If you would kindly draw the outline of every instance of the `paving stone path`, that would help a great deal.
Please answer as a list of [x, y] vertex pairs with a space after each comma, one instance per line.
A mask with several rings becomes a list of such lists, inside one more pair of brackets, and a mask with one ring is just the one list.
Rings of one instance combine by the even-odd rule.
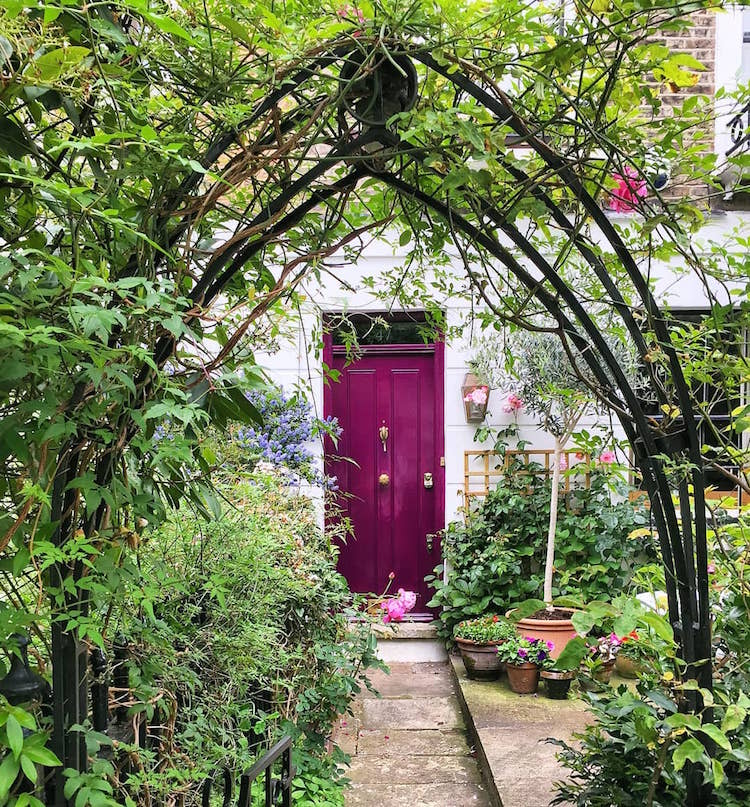
[[345, 801], [348, 807], [489, 807], [489, 801], [483, 785], [477, 764], [467, 743], [465, 728], [454, 686], [454, 681], [447, 663], [391, 663], [389, 676], [379, 672], [372, 676], [374, 685], [383, 697], [377, 698], [370, 693], [364, 693], [354, 702], [353, 715], [341, 719], [336, 731], [336, 741], [352, 758], [352, 765], [347, 774], [353, 783]]

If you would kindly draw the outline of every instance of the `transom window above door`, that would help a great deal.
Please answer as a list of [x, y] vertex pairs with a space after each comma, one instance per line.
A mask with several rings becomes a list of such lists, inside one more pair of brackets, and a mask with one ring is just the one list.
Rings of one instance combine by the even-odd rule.
[[430, 344], [436, 342], [437, 324], [428, 320], [424, 312], [358, 312], [356, 313], [331, 313], [326, 315], [325, 324], [331, 335], [333, 345], [355, 349], [359, 346], [386, 345], [415, 345]]

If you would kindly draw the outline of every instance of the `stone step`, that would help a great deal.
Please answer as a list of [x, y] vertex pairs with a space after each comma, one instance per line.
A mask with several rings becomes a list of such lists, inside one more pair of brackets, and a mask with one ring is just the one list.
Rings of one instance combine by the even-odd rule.
[[376, 625], [374, 629], [376, 633], [378, 642], [377, 649], [378, 657], [387, 663], [414, 662], [446, 662], [447, 654], [442, 641], [438, 638], [436, 622], [410, 621], [406, 620], [400, 623], [391, 623], [387, 625]]

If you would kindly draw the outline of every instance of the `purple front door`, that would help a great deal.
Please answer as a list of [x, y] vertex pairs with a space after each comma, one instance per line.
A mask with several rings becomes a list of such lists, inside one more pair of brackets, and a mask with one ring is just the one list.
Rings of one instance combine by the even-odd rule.
[[395, 575], [391, 591], [401, 587], [419, 593], [415, 613], [430, 614], [426, 604], [431, 596], [423, 580], [440, 561], [439, 539], [433, 535], [442, 527], [444, 504], [444, 470], [441, 464], [442, 442], [442, 346], [383, 345], [364, 348], [364, 356], [347, 367], [344, 350], [328, 346], [329, 365], [340, 373], [338, 382], [326, 389], [325, 413], [337, 417], [344, 431], [336, 449], [329, 446], [328, 472], [337, 475], [343, 495], [339, 502], [351, 520], [355, 534], [341, 549], [339, 568], [355, 593], [381, 593], [392, 571]]

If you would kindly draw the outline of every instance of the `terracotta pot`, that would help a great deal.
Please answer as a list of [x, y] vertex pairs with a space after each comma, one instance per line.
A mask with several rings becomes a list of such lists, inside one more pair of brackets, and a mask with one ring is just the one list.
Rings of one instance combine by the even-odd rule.
[[536, 664], [527, 663], [520, 665], [506, 663], [506, 670], [510, 687], [512, 691], [518, 694], [531, 694], [536, 693], [538, 686], [540, 670]]
[[540, 675], [544, 680], [546, 693], [549, 698], [554, 699], [567, 699], [571, 684], [575, 676], [575, 671], [563, 671], [543, 670]]
[[615, 662], [615, 669], [622, 678], [634, 679], [638, 678], [639, 674], [643, 670], [643, 666], [629, 657], [625, 656], [621, 653], [617, 655]]
[[[570, 619], [554, 620], [547, 620], [529, 617], [521, 619], [516, 622], [516, 629], [521, 636], [527, 636], [552, 642], [554, 646], [550, 654], [552, 658], [557, 658], [570, 640], [578, 635]], [[573, 614], [573, 609], [555, 609], [565, 611]], [[512, 610], [505, 615], [510, 618]]]
[[609, 682], [613, 673], [616, 659], [612, 659], [603, 663], [602, 666], [597, 669], [594, 675], [596, 680], [605, 683]]
[[470, 679], [483, 680], [494, 680], [498, 678], [503, 668], [503, 662], [498, 658], [497, 649], [497, 643], [489, 644], [481, 644], [468, 640], [457, 638], [455, 640], [461, 654], [467, 674]]
[[605, 684], [609, 683], [613, 671], [615, 666], [615, 659], [602, 663], [593, 673], [589, 673], [588, 668], [582, 665], [581, 670], [584, 674], [581, 680], [582, 687], [588, 691], [597, 690], [597, 682]]

